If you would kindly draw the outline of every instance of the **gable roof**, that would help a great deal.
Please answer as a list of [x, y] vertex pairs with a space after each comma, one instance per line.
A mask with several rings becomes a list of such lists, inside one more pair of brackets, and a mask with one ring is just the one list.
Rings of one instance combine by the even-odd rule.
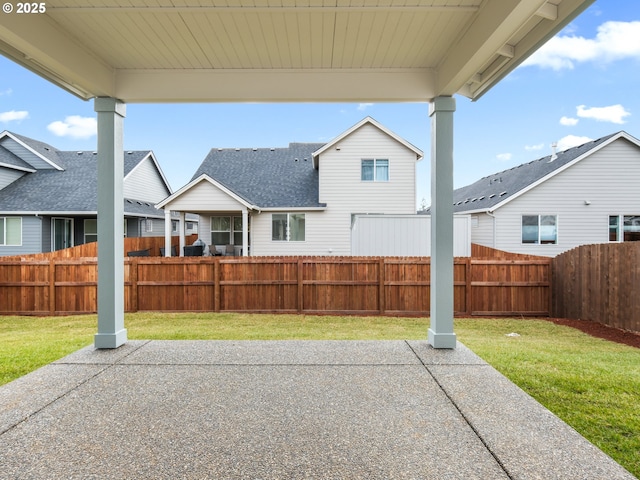
[[[0, 212], [9, 212], [14, 214], [27, 213], [65, 213], [69, 214], [80, 213], [94, 214], [97, 210], [97, 153], [90, 151], [61, 151], [45, 143], [9, 132], [3, 132], [2, 137], [8, 136], [29, 150], [58, 168], [36, 169], [5, 148], [0, 145], [0, 163], [6, 163], [16, 168], [29, 172], [0, 190]], [[164, 213], [156, 209], [151, 201], [141, 199], [124, 199], [125, 214], [135, 216], [150, 216], [164, 218]], [[165, 178], [151, 151], [129, 151], [124, 154], [124, 176], [129, 175], [144, 159], [151, 158], [170, 191]]]
[[[319, 173], [313, 166], [312, 154], [321, 147], [323, 143], [291, 143], [285, 148], [266, 148], [212, 149], [197, 170], [189, 185], [193, 184], [204, 175], [212, 179], [214, 184], [220, 185], [248, 204], [263, 208], [321, 208], [327, 205], [319, 203]], [[166, 204], [169, 199], [165, 199], [159, 206]], [[182, 188], [174, 197], [186, 190]]]
[[[9, 138], [44, 162], [50, 168], [61, 170], [61, 166], [57, 164], [56, 159], [58, 150], [54, 147], [42, 142], [8, 131], [3, 131], [0, 135], [0, 141], [4, 138]], [[35, 167], [28, 162], [24, 162], [33, 167]]]
[[416, 159], [417, 161], [423, 158], [423, 152], [419, 149], [379, 123], [371, 117], [368, 116], [326, 144], [325, 144], [313, 153], [313, 160], [314, 168], [318, 169], [318, 164], [320, 155], [347, 137], [367, 124], [372, 125], [380, 130], [416, 154]]
[[474, 183], [455, 190], [453, 195], [454, 201], [454, 212], [474, 213], [487, 211], [491, 212], [523, 194], [527, 191], [554, 176], [619, 138], [624, 138], [640, 147], [640, 142], [625, 132], [621, 131], [586, 143], [579, 146], [520, 165], [482, 178]]

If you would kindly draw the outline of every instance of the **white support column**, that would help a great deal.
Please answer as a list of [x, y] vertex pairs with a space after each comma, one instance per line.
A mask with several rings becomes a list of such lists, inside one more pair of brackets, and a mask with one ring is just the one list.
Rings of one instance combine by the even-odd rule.
[[184, 246], [186, 245], [185, 230], [185, 212], [180, 211], [179, 214], [178, 230], [179, 234], [179, 247], [181, 251], [184, 251]]
[[242, 255], [247, 257], [249, 253], [248, 250], [248, 210], [245, 208], [243, 208], [242, 213]]
[[164, 235], [165, 237], [165, 257], [171, 257], [171, 247], [172, 231], [171, 210], [165, 209]]
[[428, 331], [428, 343], [435, 348], [456, 348], [456, 336], [453, 330], [453, 295], [454, 291], [453, 234], [453, 122], [456, 101], [451, 97], [436, 97], [430, 105], [431, 131], [431, 266], [430, 327]]
[[97, 193], [98, 211], [98, 331], [94, 338], [94, 346], [99, 349], [116, 348], [127, 342], [127, 331], [124, 327], [124, 215], [123, 180], [124, 176], [123, 125], [126, 109], [123, 103], [113, 98], [95, 98], [94, 108], [97, 113], [97, 161], [98, 189]]

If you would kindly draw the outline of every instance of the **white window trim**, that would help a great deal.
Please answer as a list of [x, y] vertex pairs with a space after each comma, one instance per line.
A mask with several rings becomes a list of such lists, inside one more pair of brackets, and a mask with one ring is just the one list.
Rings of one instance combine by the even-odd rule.
[[[306, 212], [280, 212], [278, 213], [273, 213], [271, 219], [271, 243], [287, 243], [291, 242], [296, 243], [306, 243]], [[305, 225], [304, 240], [290, 240], [290, 215], [303, 215], [304, 217]], [[286, 215], [287, 217], [286, 230], [285, 234], [286, 238], [285, 240], [273, 240], [273, 215]]]
[[[361, 183], [387, 183], [391, 181], [391, 170], [390, 166], [391, 162], [389, 158], [362, 158], [360, 163], [361, 169], [360, 168], [361, 178]], [[373, 168], [373, 180], [364, 180], [362, 177], [362, 166], [364, 161], [374, 161]], [[378, 161], [387, 161], [387, 180], [377, 180], [377, 170], [376, 166]]]
[[[3, 229], [4, 236], [1, 240], [2, 242], [0, 246], [5, 247], [19, 247], [23, 246], [23, 221], [22, 217], [17, 217], [0, 217], [4, 223], [4, 231]], [[20, 244], [6, 244], [7, 234], [7, 219], [18, 219], [20, 224]]]
[[[546, 213], [542, 214], [534, 214], [520, 214], [520, 233], [521, 245], [529, 245], [542, 246], [544, 247], [549, 245], [556, 246], [560, 244], [559, 215]], [[526, 216], [538, 216], [538, 243], [527, 243], [523, 241], [522, 234], [522, 219]], [[540, 222], [542, 216], [550, 216], [555, 217], [556, 221], [555, 225], [556, 231], [555, 242], [549, 243], [542, 243], [540, 239], [541, 227]]]
[[608, 222], [607, 229], [608, 227], [607, 233], [607, 237], [609, 237], [610, 221], [610, 217], [617, 217], [618, 221], [616, 236], [616, 240], [608, 240], [609, 243], [621, 243], [625, 242], [624, 237], [624, 217], [633, 216], [640, 216], [636, 214], [612, 214], [607, 217]]

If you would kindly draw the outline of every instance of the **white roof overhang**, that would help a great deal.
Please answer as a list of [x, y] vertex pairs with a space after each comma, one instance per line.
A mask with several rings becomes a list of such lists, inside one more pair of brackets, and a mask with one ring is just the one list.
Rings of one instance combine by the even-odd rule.
[[594, 0], [358, 0], [173, 0], [98, 0], [90, 2], [47, 0], [44, 13], [0, 15], [0, 53], [84, 99], [109, 96], [127, 103], [161, 102], [318, 101], [429, 101], [435, 97], [459, 94], [476, 100], [585, 8]]

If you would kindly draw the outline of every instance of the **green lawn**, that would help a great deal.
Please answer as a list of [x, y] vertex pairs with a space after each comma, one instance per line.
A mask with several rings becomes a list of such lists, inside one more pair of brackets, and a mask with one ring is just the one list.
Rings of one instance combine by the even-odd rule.
[[[459, 339], [479, 355], [634, 474], [640, 478], [640, 350], [591, 337], [577, 330], [542, 320], [502, 319], [457, 319], [455, 329]], [[416, 318], [226, 314], [171, 314], [138, 313], [125, 316], [129, 339], [370, 339], [425, 339], [428, 320]], [[97, 321], [94, 315], [67, 317], [0, 317], [0, 385], [12, 380], [93, 342]], [[512, 332], [519, 333], [518, 337], [505, 335]]]

